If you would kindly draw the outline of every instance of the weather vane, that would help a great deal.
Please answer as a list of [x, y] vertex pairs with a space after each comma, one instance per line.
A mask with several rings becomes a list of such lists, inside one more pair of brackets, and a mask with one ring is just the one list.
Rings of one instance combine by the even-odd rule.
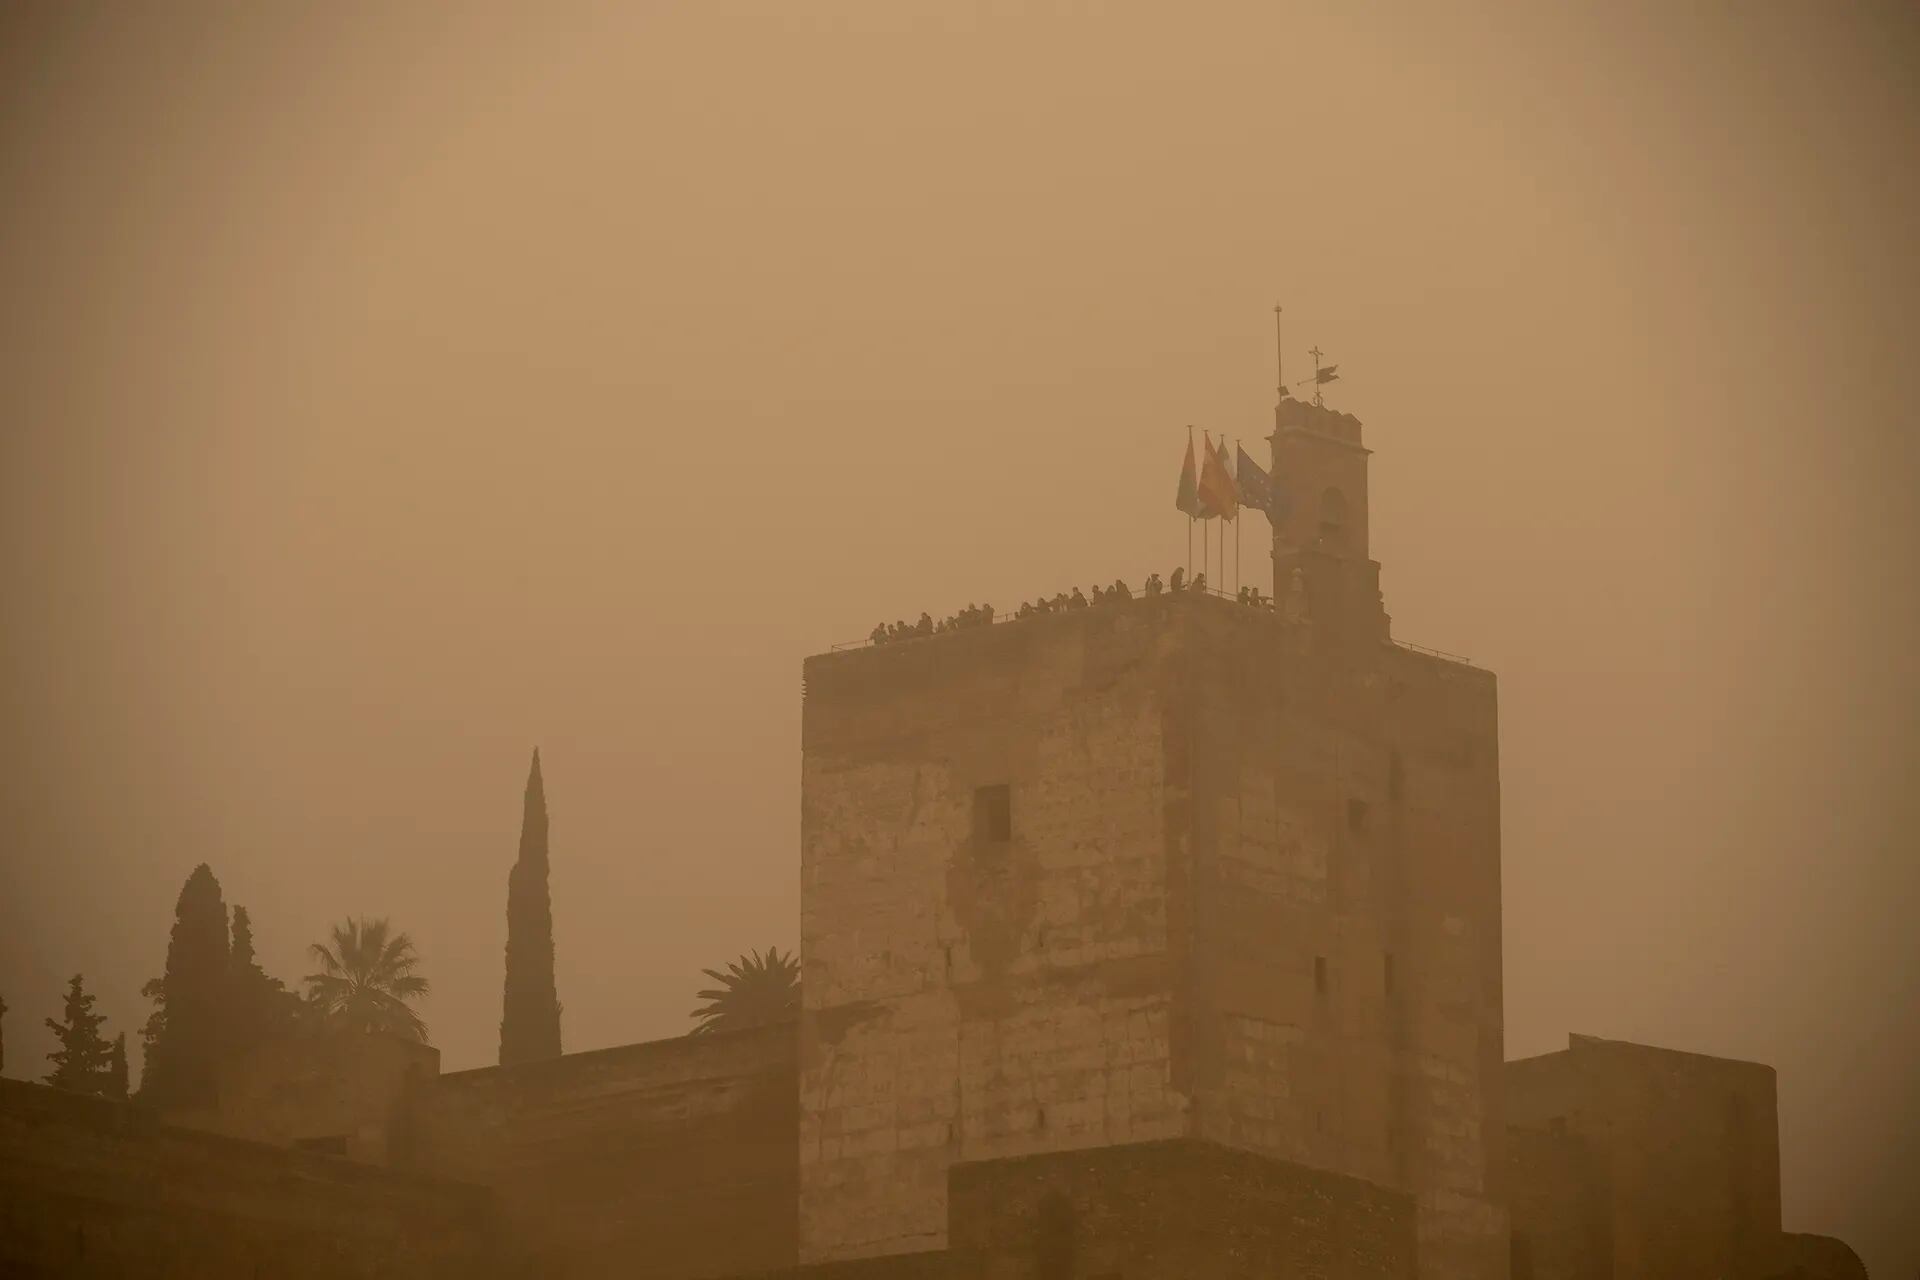
[[1330, 382], [1339, 380], [1337, 364], [1327, 365], [1323, 368], [1321, 363], [1324, 353], [1316, 346], [1307, 353], [1315, 359], [1315, 370], [1312, 380], [1316, 388], [1313, 403], [1318, 407], [1324, 407], [1324, 396], [1320, 388]]

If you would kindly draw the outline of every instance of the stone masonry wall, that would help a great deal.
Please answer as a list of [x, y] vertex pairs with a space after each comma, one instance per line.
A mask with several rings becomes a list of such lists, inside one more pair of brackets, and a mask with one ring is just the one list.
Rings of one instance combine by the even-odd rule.
[[[1180, 594], [810, 659], [803, 733], [802, 1259], [817, 1260], [937, 1248], [945, 1241], [945, 1169], [955, 1163], [1187, 1134], [1415, 1191], [1424, 1276], [1501, 1276], [1509, 1247], [1500, 1199], [1502, 1046], [1497, 748], [1492, 676], [1383, 642], [1317, 641], [1312, 628], [1214, 599]], [[1005, 848], [983, 847], [972, 830], [975, 790], [1009, 785], [1012, 835]]]
[[535, 1260], [537, 1274], [589, 1280], [595, 1277], [673, 1277], [682, 1280], [791, 1266], [795, 1258], [797, 1181], [796, 1028], [788, 1026], [686, 1037], [441, 1076], [413, 1117], [416, 1158], [421, 1168], [495, 1189], [505, 1226]]
[[111, 1277], [115, 1280], [192, 1276], [197, 1280], [352, 1280], [402, 1276], [424, 1280], [502, 1280], [513, 1273], [484, 1190], [163, 1125], [128, 1104], [69, 1095], [41, 1086], [0, 1079], [0, 1275], [25, 1278]]
[[756, 1280], [1171, 1280], [1269, 1280], [1272, 1276], [1325, 1280], [1412, 1280], [1416, 1247], [1412, 1198], [1360, 1180], [1191, 1140], [1166, 1140], [955, 1164], [949, 1171], [949, 1249], [810, 1264]]
[[[1507, 1063], [1507, 1109], [1514, 1126], [1562, 1132], [1590, 1146], [1606, 1181], [1613, 1267], [1610, 1274], [1658, 1280], [1714, 1275], [1743, 1280], [1771, 1274], [1781, 1235], [1775, 1076], [1771, 1067], [1575, 1035], [1568, 1050]], [[1530, 1219], [1515, 1218], [1520, 1231], [1532, 1230]]]
[[387, 1035], [334, 1034], [292, 1037], [267, 1042], [222, 1067], [217, 1109], [168, 1118], [183, 1125], [279, 1146], [309, 1146], [373, 1165], [405, 1161], [412, 1101], [439, 1076], [439, 1051], [430, 1046]]
[[1237, 1280], [1282, 1276], [1356, 1280], [1411, 1280], [1416, 1273], [1414, 1214], [1410, 1197], [1355, 1179], [1188, 1139], [959, 1165], [952, 1171], [953, 1243], [957, 1251], [987, 1259], [986, 1276], [1038, 1277], [1042, 1280], [1118, 1276], [1133, 1280], [1187, 1280], [1201, 1276]]
[[[1169, 920], [1183, 916], [1184, 872], [1169, 865], [1164, 745], [1175, 713], [1164, 697], [1175, 634], [1162, 624], [1167, 605], [1143, 601], [1124, 609], [1079, 611], [808, 660], [803, 725], [802, 880], [801, 1259], [814, 1261], [942, 1248], [947, 1233], [947, 1168], [956, 1162], [1175, 1136], [1187, 1125], [1171, 1019], [1181, 960], [1169, 937]], [[976, 788], [1009, 787], [1012, 837], [1003, 843], [975, 840]]]
[[1511, 1280], [1609, 1280], [1613, 1275], [1610, 1194], [1604, 1168], [1587, 1142], [1567, 1133], [1516, 1127], [1509, 1129], [1507, 1147], [1509, 1200], [1513, 1235]]
[[1194, 710], [1188, 762], [1170, 761], [1169, 776], [1191, 777], [1195, 962], [1192, 1008], [1197, 1135], [1417, 1193], [1423, 1276], [1474, 1278], [1503, 1274], [1509, 1246], [1500, 1202], [1502, 1017], [1497, 728], [1492, 675], [1460, 663], [1346, 636], [1331, 642], [1274, 615], [1198, 600], [1187, 619], [1188, 685], [1179, 700]]

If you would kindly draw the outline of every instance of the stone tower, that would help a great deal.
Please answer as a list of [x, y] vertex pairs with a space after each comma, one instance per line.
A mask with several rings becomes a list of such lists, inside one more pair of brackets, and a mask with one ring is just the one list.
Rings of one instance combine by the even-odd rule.
[[1274, 595], [1283, 601], [1295, 592], [1295, 576], [1322, 624], [1353, 640], [1388, 639], [1388, 623], [1379, 588], [1379, 564], [1369, 559], [1367, 450], [1361, 442], [1361, 425], [1355, 417], [1292, 398], [1283, 398], [1276, 409], [1276, 430], [1271, 438], [1276, 499], [1273, 526]]
[[1297, 402], [1283, 402], [1274, 438], [1275, 480], [1290, 502], [1275, 524], [1275, 609], [1177, 593], [814, 657], [805, 666], [802, 805], [801, 1254], [805, 1262], [943, 1247], [949, 1168], [963, 1162], [1187, 1137], [1365, 1179], [1413, 1195], [1423, 1277], [1501, 1277], [1508, 1259], [1499, 1149], [1503, 1137], [1498, 768], [1494, 681], [1489, 672], [1392, 642], [1367, 544], [1366, 453], [1354, 418]]

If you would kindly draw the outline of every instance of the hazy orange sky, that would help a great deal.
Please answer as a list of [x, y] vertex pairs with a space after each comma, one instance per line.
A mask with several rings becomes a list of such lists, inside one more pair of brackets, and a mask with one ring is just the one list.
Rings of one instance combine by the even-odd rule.
[[1285, 302], [1294, 374], [1315, 342], [1343, 367], [1328, 401], [1364, 419], [1373, 457], [1373, 545], [1398, 637], [1469, 655], [1501, 677], [1508, 1056], [1548, 1051], [1574, 1031], [1768, 1062], [1778, 1068], [1786, 1226], [1844, 1236], [1880, 1275], [1920, 1268], [1911, 1154], [1920, 1144], [1920, 848], [1914, 306], [1920, 295], [1920, 17], [1910, 5], [1370, 6], [875, 3], [10, 7], [0, 31], [0, 373], [5, 689], [0, 952], [10, 1075], [41, 1076], [64, 978], [83, 970], [116, 1029], [136, 1039], [182, 880], [203, 859], [252, 917], [267, 969], [295, 980], [306, 944], [347, 913], [385, 914], [415, 936], [436, 990], [424, 1010], [449, 1070], [494, 1060], [507, 884], [529, 751], [540, 745], [548, 785], [563, 1038], [575, 1050], [681, 1033], [702, 966], [796, 938], [799, 660], [887, 620], [1163, 572], [1184, 556], [1186, 524], [1171, 506], [1185, 423], [1253, 440], [1271, 428], [1273, 302]]

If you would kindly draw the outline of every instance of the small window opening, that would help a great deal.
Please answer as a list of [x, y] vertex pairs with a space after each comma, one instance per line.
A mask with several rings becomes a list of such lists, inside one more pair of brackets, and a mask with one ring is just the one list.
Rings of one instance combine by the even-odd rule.
[[1002, 844], [1011, 840], [1010, 786], [1005, 783], [976, 788], [974, 799], [974, 835], [977, 842], [988, 844]]
[[1348, 802], [1347, 817], [1350, 830], [1356, 834], [1364, 832], [1367, 828], [1369, 809], [1367, 801], [1352, 797]]
[[1564, 1136], [1567, 1132], [1567, 1118], [1563, 1115], [1551, 1117], [1549, 1121], [1549, 1130], [1553, 1135]]
[[1385, 994], [1390, 998], [1395, 994], [1395, 960], [1393, 954], [1389, 952], [1384, 955], [1383, 977]]
[[1322, 956], [1316, 956], [1314, 960], [1314, 981], [1316, 993], [1324, 996], [1328, 990], [1328, 970], [1326, 958]]
[[1343, 542], [1348, 516], [1348, 505], [1345, 496], [1338, 489], [1328, 488], [1321, 494], [1319, 532], [1320, 540], [1330, 546], [1337, 547]]
[[1390, 754], [1387, 788], [1389, 799], [1397, 803], [1403, 798], [1405, 781], [1404, 776], [1404, 762], [1401, 753], [1396, 750]]

